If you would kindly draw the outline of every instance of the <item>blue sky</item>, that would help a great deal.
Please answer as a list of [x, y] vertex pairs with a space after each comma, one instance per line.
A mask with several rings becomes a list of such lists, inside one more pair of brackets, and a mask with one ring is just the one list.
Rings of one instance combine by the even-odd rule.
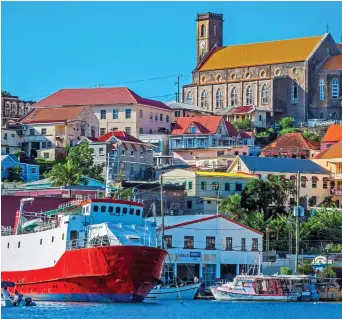
[[[182, 74], [181, 84], [191, 83], [191, 73], [195, 65], [195, 25], [196, 13], [211, 12], [224, 13], [224, 45], [265, 41], [297, 37], [320, 35], [325, 32], [327, 22], [330, 31], [336, 42], [340, 42], [342, 34], [342, 2], [142, 2], [2, 2], [2, 32], [1, 36], [2, 54], [2, 88], [24, 99], [39, 100], [62, 88], [90, 87], [101, 84], [108, 84]], [[167, 79], [124, 84], [145, 97], [164, 96], [156, 99], [164, 101], [175, 99], [172, 95], [176, 90], [176, 77]]]

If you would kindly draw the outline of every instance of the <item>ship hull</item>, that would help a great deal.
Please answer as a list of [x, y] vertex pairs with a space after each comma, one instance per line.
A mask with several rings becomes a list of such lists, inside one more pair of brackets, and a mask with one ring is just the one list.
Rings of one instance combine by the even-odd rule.
[[53, 267], [41, 269], [20, 271], [2, 271], [2, 279], [17, 283], [15, 289], [25, 295], [31, 296], [33, 300], [79, 302], [142, 302], [160, 278], [166, 255], [166, 251], [161, 249], [141, 246], [108, 246], [104, 247], [85, 248], [66, 251]]

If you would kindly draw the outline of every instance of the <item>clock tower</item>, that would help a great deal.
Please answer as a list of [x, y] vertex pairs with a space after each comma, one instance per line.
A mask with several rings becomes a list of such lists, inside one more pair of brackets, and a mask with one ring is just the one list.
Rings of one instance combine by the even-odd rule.
[[196, 53], [197, 59], [197, 65], [202, 61], [204, 57], [212, 48], [215, 44], [218, 48], [222, 46], [223, 38], [223, 14], [205, 13], [203, 14], [197, 14], [197, 21], [196, 19], [197, 27], [197, 34], [196, 43], [197, 55]]

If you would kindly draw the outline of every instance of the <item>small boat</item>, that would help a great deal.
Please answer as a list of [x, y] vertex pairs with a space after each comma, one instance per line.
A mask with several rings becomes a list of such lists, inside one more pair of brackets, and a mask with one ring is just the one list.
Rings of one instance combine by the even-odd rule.
[[1, 293], [1, 307], [19, 307], [36, 306], [36, 303], [32, 301], [33, 300], [29, 297], [24, 298], [21, 294], [18, 294], [18, 298], [17, 299], [12, 296], [7, 292], [7, 294], [4, 293], [4, 290], [7, 290], [7, 288], [13, 288], [15, 287], [15, 283], [8, 281], [1, 281], [1, 288], [4, 288]]
[[193, 300], [200, 286], [200, 283], [192, 283], [190, 284], [182, 283], [179, 285], [169, 285], [163, 286], [159, 285], [150, 291], [146, 298], [148, 300]]
[[261, 274], [256, 276], [244, 275], [239, 275], [235, 277], [234, 281], [217, 287], [211, 287], [212, 294], [216, 300], [225, 300], [248, 301], [297, 301], [298, 297], [296, 293], [291, 293], [286, 285], [286, 281], [270, 276], [265, 276]]

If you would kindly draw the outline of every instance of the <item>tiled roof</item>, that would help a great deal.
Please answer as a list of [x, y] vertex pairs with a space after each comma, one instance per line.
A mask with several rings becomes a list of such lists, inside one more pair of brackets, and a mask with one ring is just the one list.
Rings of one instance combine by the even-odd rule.
[[227, 114], [244, 114], [249, 113], [254, 110], [254, 107], [252, 106], [241, 106], [233, 108], [226, 113]]
[[[181, 135], [185, 134], [192, 123], [199, 129], [201, 133], [208, 134], [216, 134], [217, 131], [223, 119], [223, 116], [199, 116], [195, 117], [179, 117], [173, 128], [171, 135]], [[226, 126], [229, 136], [237, 136], [238, 132], [231, 123], [225, 121]]]
[[238, 156], [247, 167], [249, 171], [255, 172], [265, 172], [288, 173], [298, 173], [298, 171], [302, 173], [315, 174], [330, 174], [330, 172], [324, 168], [310, 160], [304, 159], [282, 158], [265, 157], [249, 156]]
[[300, 38], [267, 42], [247, 44], [229, 46], [221, 48], [217, 48], [203, 64], [200, 68], [201, 71], [208, 70], [222, 69], [244, 67], [262, 65], [303, 61], [307, 59], [310, 54], [323, 38], [323, 36], [313, 36], [315, 37]]
[[67, 120], [69, 121], [77, 119], [80, 114], [88, 107], [86, 106], [75, 106], [71, 107], [51, 107], [34, 109], [19, 121], [23, 124], [36, 123], [63, 122]]
[[113, 132], [109, 132], [104, 135], [98, 138], [99, 143], [100, 142], [105, 142], [113, 136], [122, 141], [127, 142], [138, 143], [145, 144], [142, 141], [123, 131], [117, 131]]
[[328, 128], [328, 129], [322, 140], [322, 142], [335, 142], [342, 141], [342, 125], [330, 125]]
[[301, 133], [288, 133], [286, 134], [281, 136], [271, 143], [262, 149], [262, 152], [278, 151], [282, 151], [287, 152], [292, 151], [297, 152], [295, 151], [300, 151], [319, 150], [320, 148], [320, 144], [319, 142], [315, 142], [305, 139]]
[[209, 110], [204, 109], [196, 105], [172, 101], [170, 102], [166, 102], [165, 104], [174, 110], [186, 110], [195, 111], [199, 112], [208, 113], [212, 114], [213, 112]]
[[337, 55], [339, 56], [332, 56], [328, 58], [321, 68], [321, 70], [342, 70], [342, 55]]
[[323, 151], [315, 156], [315, 159], [327, 159], [338, 158], [342, 158], [342, 141], [339, 142], [333, 145], [329, 148]]
[[342, 53], [342, 43], [337, 44], [338, 47], [341, 53]]
[[130, 104], [141, 104], [157, 108], [171, 110], [168, 106], [161, 102], [144, 98], [140, 96], [126, 87], [117, 87], [113, 88], [97, 88], [75, 89], [63, 89], [38, 102], [33, 105], [33, 107], [64, 106], [96, 105]]

